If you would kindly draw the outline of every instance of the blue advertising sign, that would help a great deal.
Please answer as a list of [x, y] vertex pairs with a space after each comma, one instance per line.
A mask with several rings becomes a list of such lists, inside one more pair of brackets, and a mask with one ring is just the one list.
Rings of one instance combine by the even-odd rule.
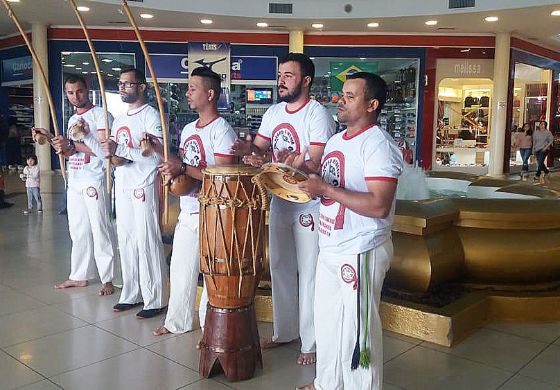
[[19, 57], [7, 59], [2, 60], [2, 71], [1, 75], [2, 85], [10, 85], [17, 84], [23, 82], [32, 82], [33, 78], [33, 65], [31, 56], [26, 56], [22, 57]]
[[245, 80], [249, 81], [258, 80], [267, 80], [274, 81], [277, 77], [277, 57], [262, 57], [240, 56], [233, 56], [231, 59], [231, 80]]
[[[154, 70], [158, 79], [186, 79], [188, 76], [188, 56], [185, 54], [151, 54], [150, 56]], [[152, 78], [149, 69], [146, 64], [146, 78]]]

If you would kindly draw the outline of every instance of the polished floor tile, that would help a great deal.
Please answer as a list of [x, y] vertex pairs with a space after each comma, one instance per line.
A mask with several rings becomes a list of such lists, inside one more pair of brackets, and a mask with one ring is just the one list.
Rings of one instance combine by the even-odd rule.
[[13, 291], [6, 292], [0, 293], [0, 316], [16, 313], [28, 310], [35, 309], [40, 307], [45, 306], [45, 303], [39, 301], [31, 297], [19, 292]]
[[[55, 283], [33, 286], [31, 286], [24, 291], [24, 293], [42, 302], [49, 304], [53, 304], [62, 303], [73, 299], [77, 299], [92, 295], [96, 295], [101, 288], [101, 284], [97, 282], [92, 282], [86, 287], [58, 289], [53, 288]], [[64, 281], [62, 279], [56, 283]], [[121, 290], [116, 290], [117, 294]]]
[[559, 390], [560, 386], [556, 386], [539, 381], [519, 375], [516, 375], [505, 383], [503, 386], [499, 387], [499, 390]]
[[546, 343], [488, 329], [481, 329], [459, 344], [451, 348], [444, 347], [428, 343], [423, 343], [422, 346], [465, 358], [498, 368], [512, 372], [516, 372], [529, 362], [533, 358], [547, 347]]
[[552, 323], [491, 323], [485, 326], [487, 328], [497, 330], [502, 332], [524, 337], [543, 342], [550, 343], [560, 339], [560, 322], [554, 322]]
[[410, 390], [493, 390], [506, 381], [513, 374], [502, 370], [449, 354], [426, 348], [422, 346], [417, 346], [387, 363], [384, 370], [384, 380], [389, 383]]
[[43, 337], [49, 335], [57, 333], [87, 325], [87, 323], [77, 318], [71, 316], [51, 306], [46, 306], [40, 308], [8, 315], [0, 317], [0, 347], [4, 347]]
[[51, 380], [67, 390], [129, 389], [140, 390], [173, 390], [200, 380], [198, 373], [144, 349], [139, 349], [128, 353], [118, 356], [72, 371], [51, 378]]
[[393, 359], [412, 348], [416, 345], [409, 342], [405, 341], [392, 337], [387, 336], [383, 335], [383, 350], [384, 362], [387, 362]]
[[10, 389], [39, 381], [43, 379], [43, 377], [12, 357], [1, 351], [0, 352], [0, 389]]
[[62, 388], [48, 380], [44, 380], [33, 384], [21, 387], [19, 387], [14, 390], [58, 390], [62, 389]]
[[560, 387], [560, 346], [555, 345], [551, 345], [518, 373], [521, 375], [553, 384]]
[[138, 348], [137, 346], [98, 328], [90, 325], [49, 336], [36, 340], [20, 344], [3, 349], [8, 353], [44, 376], [48, 377], [91, 364]]
[[143, 308], [139, 306], [127, 311], [127, 315], [123, 315], [110, 320], [98, 322], [96, 326], [118, 336], [141, 346], [146, 346], [163, 340], [170, 337], [174, 337], [174, 335], [170, 334], [155, 336], [151, 333], [154, 329], [162, 325], [165, 317], [165, 313], [149, 319], [138, 319], [135, 314]]
[[158, 354], [194, 370], [198, 371], [200, 352], [196, 348], [197, 343], [202, 338], [202, 333], [200, 329], [183, 334], [170, 337], [150, 345], [146, 348]]
[[210, 380], [206, 379], [205, 380], [201, 380], [192, 384], [180, 388], [180, 390], [231, 390], [232, 388], [220, 383], [210, 379]]
[[123, 316], [129, 316], [137, 311], [114, 312], [111, 307], [118, 302], [120, 290], [117, 290], [113, 295], [100, 297], [95, 294], [88, 295], [81, 298], [74, 299], [63, 302], [54, 306], [64, 312], [88, 322], [93, 323], [114, 319]]

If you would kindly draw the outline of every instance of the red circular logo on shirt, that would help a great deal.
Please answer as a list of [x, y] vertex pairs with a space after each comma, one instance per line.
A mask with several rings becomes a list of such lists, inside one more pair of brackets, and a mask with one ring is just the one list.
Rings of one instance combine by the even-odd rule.
[[357, 289], [358, 287], [358, 280], [356, 271], [352, 265], [348, 264], [344, 264], [341, 268], [341, 276], [343, 281], [348, 284], [353, 283], [354, 283], [353, 289]]
[[98, 196], [98, 193], [95, 187], [94, 187], [91, 186], [86, 189], [86, 193], [88, 196], [93, 198], [94, 196], [97, 200]]
[[311, 231], [315, 230], [314, 229], [314, 222], [313, 215], [311, 214], [301, 214], [299, 218], [300, 225], [303, 227], [311, 227]]
[[286, 150], [290, 152], [300, 152], [300, 141], [297, 133], [295, 129], [291, 124], [287, 123], [282, 123], [276, 126], [272, 132], [271, 143], [273, 151], [273, 155], [276, 156], [280, 150]]
[[[322, 177], [325, 182], [335, 187], [344, 188], [345, 184], [344, 173], [344, 156], [341, 152], [337, 151], [332, 151], [325, 156], [322, 163]], [[335, 203], [332, 199], [323, 196], [321, 199], [321, 203], [326, 206], [329, 206]]]
[[189, 165], [196, 167], [204, 168], [207, 165], [204, 147], [202, 140], [198, 135], [195, 134], [188, 137], [185, 141], [183, 145], [183, 150], [184, 154], [183, 161]]
[[130, 129], [126, 126], [123, 126], [119, 127], [116, 133], [116, 141], [118, 144], [127, 145], [127, 146], [132, 148], [133, 146], [132, 138]]

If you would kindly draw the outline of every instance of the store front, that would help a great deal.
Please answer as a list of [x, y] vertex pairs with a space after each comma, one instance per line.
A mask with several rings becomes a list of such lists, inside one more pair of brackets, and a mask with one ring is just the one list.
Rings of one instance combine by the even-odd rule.
[[437, 98], [434, 110], [435, 110], [434, 149], [432, 165], [434, 170], [450, 170], [481, 174], [486, 174], [489, 161], [489, 144], [491, 135], [490, 116], [493, 86], [493, 59], [438, 59], [436, 72]]
[[[336, 108], [341, 94], [343, 82], [348, 74], [364, 71], [375, 73], [382, 77], [388, 84], [388, 92], [387, 101], [379, 117], [379, 122], [398, 143], [401, 148], [408, 150], [403, 154], [408, 163], [412, 164], [417, 161], [421, 145], [418, 141], [420, 132], [419, 126], [421, 122], [422, 100], [418, 98], [423, 94], [423, 85], [420, 81], [420, 75], [423, 71], [424, 50], [415, 48], [401, 48], [397, 49], [366, 47], [361, 48], [321, 47], [310, 46], [305, 48], [305, 52], [311, 57], [315, 65], [315, 80], [311, 93], [313, 97], [324, 105], [336, 121]], [[336, 122], [339, 131], [344, 128]]]
[[559, 97], [559, 77], [560, 63], [551, 59], [537, 56], [529, 53], [513, 49], [511, 62], [512, 70], [510, 85], [510, 101], [511, 109], [509, 113], [507, 134], [511, 141], [507, 143], [509, 160], [507, 168], [512, 172], [517, 172], [521, 170], [522, 162], [521, 155], [517, 146], [516, 138], [521, 134], [522, 128], [526, 123], [533, 132], [543, 121], [547, 123], [547, 128], [555, 135], [555, 140], [546, 161], [548, 166], [552, 166], [555, 158], [560, 157], [560, 129], [559, 125], [560, 111], [558, 107]]

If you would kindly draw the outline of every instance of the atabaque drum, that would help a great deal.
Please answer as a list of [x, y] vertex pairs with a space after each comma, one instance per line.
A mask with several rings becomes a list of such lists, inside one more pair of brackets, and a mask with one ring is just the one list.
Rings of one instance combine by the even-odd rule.
[[204, 169], [202, 188], [199, 196], [200, 208], [200, 266], [205, 278], [209, 301], [212, 306], [223, 308], [234, 308], [252, 304], [262, 271], [264, 252], [265, 211], [267, 207], [268, 199], [266, 192], [251, 180], [258, 172], [256, 168], [244, 166], [224, 166]]
[[262, 172], [257, 175], [256, 180], [272, 194], [290, 202], [299, 203], [307, 203], [311, 198], [305, 193], [299, 189], [298, 184], [308, 179], [307, 175], [299, 170], [290, 166], [280, 163], [269, 163], [262, 166]]
[[268, 197], [266, 191], [252, 179], [259, 171], [255, 168], [242, 166], [204, 168], [202, 187], [199, 197], [200, 207], [200, 266], [204, 276], [209, 302], [208, 307], [199, 309], [207, 311], [203, 335], [200, 345], [201, 352], [199, 370], [203, 377], [209, 377], [219, 362], [227, 378], [231, 381], [248, 379], [253, 376], [257, 363], [262, 367], [262, 357], [254, 308], [254, 299], [263, 269], [264, 247], [265, 211], [268, 204]]

